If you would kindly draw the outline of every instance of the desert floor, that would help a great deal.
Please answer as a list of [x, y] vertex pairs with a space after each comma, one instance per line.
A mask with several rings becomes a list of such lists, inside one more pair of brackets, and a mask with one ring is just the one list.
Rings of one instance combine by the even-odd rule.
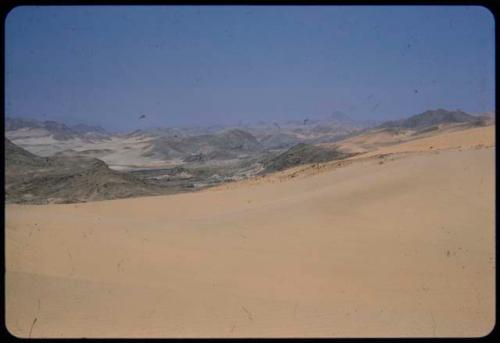
[[380, 149], [381, 157], [372, 151], [348, 162], [304, 167], [263, 178], [226, 185], [196, 193], [74, 204], [34, 206], [10, 205], [6, 206], [6, 325], [12, 334], [22, 337], [333, 337], [480, 336], [488, 334], [495, 324], [494, 271], [495, 267], [494, 126], [442, 134]]

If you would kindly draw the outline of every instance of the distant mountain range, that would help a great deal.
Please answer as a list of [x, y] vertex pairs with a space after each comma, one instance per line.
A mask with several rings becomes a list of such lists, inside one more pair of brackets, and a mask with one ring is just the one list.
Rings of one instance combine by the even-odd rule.
[[79, 124], [71, 126], [58, 122], [50, 120], [46, 121], [42, 121], [34, 119], [15, 118], [7, 117], [5, 120], [5, 131], [28, 130], [37, 130], [37, 134], [40, 136], [47, 135], [47, 136], [51, 135], [55, 140], [67, 140], [75, 138], [92, 139], [99, 139], [106, 138], [110, 134], [105, 130], [98, 126], [91, 126], [83, 124]]
[[[372, 128], [422, 130], [442, 124], [450, 124], [467, 123], [471, 125], [485, 125], [494, 122], [494, 113], [486, 113], [479, 115], [473, 115], [459, 110], [455, 111], [438, 109], [427, 111], [407, 118], [381, 123], [360, 123], [339, 110], [323, 118], [315, 119], [292, 120], [284, 122], [260, 122], [253, 125], [249, 124], [239, 127], [206, 126], [153, 128], [138, 130], [123, 134], [112, 134], [98, 126], [80, 124], [71, 126], [51, 120], [45, 121], [20, 118], [5, 118], [6, 137], [22, 147], [45, 156], [51, 155], [43, 153], [37, 148], [51, 144], [60, 145], [59, 151], [76, 148], [80, 140], [87, 142], [104, 142], [112, 137], [123, 140], [144, 141], [143, 146], [138, 154], [143, 157], [162, 160], [177, 159], [188, 161], [227, 160], [267, 150], [280, 150], [287, 149], [299, 143], [313, 144], [334, 142]], [[100, 147], [99, 153], [111, 153], [107, 147]], [[89, 147], [91, 151], [97, 148]]]
[[[371, 120], [358, 121], [341, 111], [337, 110], [322, 118], [304, 116], [301, 120], [290, 120], [282, 122], [267, 122], [262, 120], [257, 123], [233, 126], [216, 125], [208, 126], [176, 127], [161, 127], [149, 129], [140, 129], [124, 134], [130, 136], [144, 134], [151, 134], [157, 136], [191, 136], [209, 134], [213, 134], [229, 128], [248, 130], [260, 130], [264, 128], [277, 130], [286, 129], [302, 130], [308, 128], [313, 129], [317, 132], [334, 128], [365, 128], [370, 126], [412, 128], [424, 127], [444, 123], [452, 123], [469, 122], [495, 118], [495, 112], [486, 112], [473, 115], [460, 110], [452, 111], [441, 109], [427, 111], [404, 119], [383, 122]], [[101, 126], [84, 124], [70, 125], [51, 120], [42, 121], [35, 119], [8, 117], [5, 120], [5, 131], [12, 131], [23, 129], [41, 129], [54, 136], [55, 139], [63, 140], [82, 136], [93, 137], [91, 136], [102, 137], [112, 135]]]
[[260, 151], [263, 148], [256, 138], [251, 134], [243, 130], [237, 129], [229, 129], [213, 134], [208, 134], [192, 136], [172, 137], [173, 136], [160, 137], [153, 142], [149, 154], [153, 154], [158, 155], [163, 158], [174, 158], [181, 157], [190, 159], [190, 155], [209, 155], [215, 157], [222, 157], [222, 159], [235, 158], [241, 154]]
[[[333, 112], [329, 115], [323, 116], [306, 116], [302, 119], [290, 120], [282, 122], [280, 125], [284, 126], [291, 125], [310, 126], [319, 125], [317, 124], [324, 125], [353, 126], [359, 126], [360, 122], [353, 119], [349, 116], [343, 112], [338, 110]], [[260, 124], [269, 124], [269, 123], [261, 121]]]
[[491, 118], [484, 116], [475, 116], [459, 110], [455, 111], [450, 111], [443, 109], [437, 109], [435, 110], [430, 110], [404, 119], [393, 121], [389, 121], [382, 124], [378, 127], [385, 128], [393, 128], [414, 129], [418, 130], [436, 125], [448, 123], [468, 123], [480, 125], [487, 123]]
[[[346, 138], [381, 133], [391, 135], [391, 131], [408, 133], [412, 136], [452, 126], [464, 128], [487, 125], [494, 123], [495, 113], [473, 115], [465, 112], [437, 109], [427, 111], [403, 119], [361, 128], [342, 112], [335, 112], [327, 118], [311, 120], [261, 123], [254, 126], [225, 128], [218, 126], [205, 127], [163, 128], [140, 130], [125, 134], [112, 134], [97, 126], [81, 124], [72, 126], [54, 121], [41, 121], [32, 119], [6, 118], [5, 127], [6, 196], [9, 202], [33, 203], [56, 202], [76, 202], [92, 200], [121, 198], [130, 196], [164, 194], [174, 191], [197, 189], [224, 182], [277, 171], [304, 164], [319, 163], [347, 158], [357, 150], [339, 150], [330, 144], [318, 145], [318, 143], [334, 143]], [[123, 171], [134, 170], [129, 173]]]
[[338, 110], [336, 110], [330, 115], [328, 119], [329, 119], [332, 121], [342, 124], [354, 124], [357, 122], [353, 120], [353, 119], [343, 112]]

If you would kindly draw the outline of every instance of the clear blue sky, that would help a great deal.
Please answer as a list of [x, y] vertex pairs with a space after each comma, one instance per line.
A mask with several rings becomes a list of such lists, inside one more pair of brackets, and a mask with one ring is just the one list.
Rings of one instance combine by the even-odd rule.
[[[356, 119], [382, 120], [400, 118], [435, 108], [461, 109], [470, 112], [493, 111], [495, 70], [494, 45], [494, 18], [486, 8], [474, 6], [420, 7], [398, 6], [263, 7], [253, 6], [205, 6], [43, 7], [16, 7], [6, 18], [6, 115], [58, 120], [73, 123], [97, 124], [109, 129], [131, 129], [144, 126], [250, 122], [261, 120], [280, 120], [327, 116], [338, 109]], [[147, 114], [146, 120], [138, 121], [138, 115]]]

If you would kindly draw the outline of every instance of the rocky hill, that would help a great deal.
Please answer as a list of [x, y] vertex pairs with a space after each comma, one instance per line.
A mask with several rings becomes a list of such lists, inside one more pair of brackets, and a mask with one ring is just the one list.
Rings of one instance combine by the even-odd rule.
[[5, 181], [6, 201], [18, 203], [65, 203], [122, 198], [134, 196], [159, 194], [164, 191], [132, 175], [112, 170], [102, 161], [94, 158], [82, 157], [51, 157], [43, 158], [30, 153], [5, 139], [6, 180]]
[[430, 110], [401, 120], [385, 122], [379, 126], [382, 128], [393, 128], [414, 129], [419, 130], [436, 125], [452, 123], [468, 123], [481, 125], [484, 118], [475, 116], [459, 110], [455, 111], [450, 111], [442, 109], [438, 109], [436, 110]]
[[296, 166], [304, 164], [325, 162], [343, 159], [353, 155], [352, 154], [344, 153], [332, 148], [327, 149], [322, 147], [307, 144], [303, 143], [299, 143], [283, 153], [275, 157], [266, 160], [262, 163], [264, 168], [263, 173], [267, 173], [271, 172], [284, 170]]
[[19, 167], [22, 172], [22, 168], [35, 167], [46, 167], [49, 163], [49, 159], [35, 155], [27, 151], [16, 145], [9, 140], [5, 138], [5, 147], [4, 147], [6, 170], [8, 172], [17, 173]]
[[230, 129], [214, 134], [178, 137], [160, 137], [153, 142], [150, 150], [145, 153], [157, 156], [165, 159], [174, 158], [178, 158], [191, 159], [193, 155], [197, 155], [215, 158], [221, 157], [223, 159], [230, 157], [236, 157], [241, 154], [246, 154], [261, 150], [262, 146], [253, 135], [245, 131], [238, 129]]

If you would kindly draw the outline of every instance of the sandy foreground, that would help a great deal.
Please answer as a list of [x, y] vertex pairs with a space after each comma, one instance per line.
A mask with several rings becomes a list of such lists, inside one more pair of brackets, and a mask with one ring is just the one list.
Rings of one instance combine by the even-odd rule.
[[36, 206], [10, 205], [6, 206], [6, 325], [11, 334], [22, 337], [329, 337], [484, 336], [494, 327], [495, 216], [494, 207], [494, 126], [453, 133], [453, 138], [427, 137], [425, 142], [413, 141], [385, 153], [398, 152], [381, 158], [372, 153], [351, 163], [298, 175], [241, 183], [195, 193], [76, 204]]

